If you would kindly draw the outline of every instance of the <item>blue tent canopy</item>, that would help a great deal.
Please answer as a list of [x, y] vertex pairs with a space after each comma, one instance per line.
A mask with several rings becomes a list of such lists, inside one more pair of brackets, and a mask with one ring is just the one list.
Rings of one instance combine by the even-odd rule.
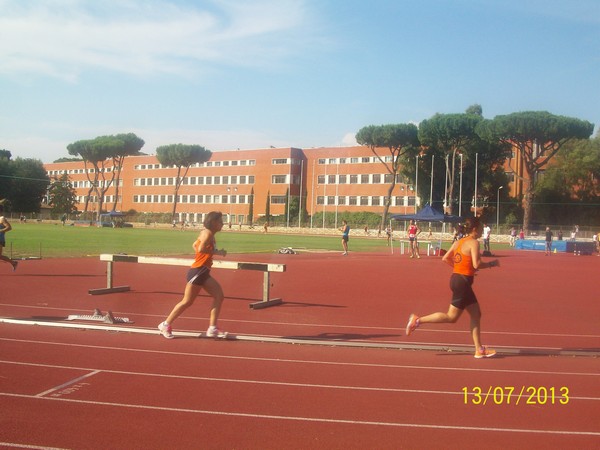
[[418, 212], [414, 214], [400, 215], [402, 214], [395, 215], [391, 215], [390, 219], [402, 221], [410, 220], [432, 222], [458, 223], [462, 221], [462, 217], [451, 215], [445, 214], [441, 212], [436, 210], [428, 204], [426, 204], [425, 207]]

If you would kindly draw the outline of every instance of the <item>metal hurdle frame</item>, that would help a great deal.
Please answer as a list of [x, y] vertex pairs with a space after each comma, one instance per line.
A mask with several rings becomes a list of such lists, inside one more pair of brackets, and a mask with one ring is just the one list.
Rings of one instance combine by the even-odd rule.
[[[192, 259], [177, 258], [153, 257], [112, 254], [100, 254], [100, 260], [107, 262], [107, 288], [91, 289], [87, 292], [91, 295], [100, 295], [119, 292], [123, 292], [131, 290], [129, 285], [119, 286], [113, 286], [114, 267], [113, 266], [115, 262], [167, 265], [189, 266], [193, 263]], [[263, 290], [262, 301], [250, 304], [250, 309], [260, 309], [280, 304], [284, 301], [280, 298], [269, 299], [271, 282], [270, 284], [270, 272], [285, 272], [287, 267], [283, 264], [279, 264], [214, 260], [212, 267], [221, 269], [248, 270], [263, 272]]]

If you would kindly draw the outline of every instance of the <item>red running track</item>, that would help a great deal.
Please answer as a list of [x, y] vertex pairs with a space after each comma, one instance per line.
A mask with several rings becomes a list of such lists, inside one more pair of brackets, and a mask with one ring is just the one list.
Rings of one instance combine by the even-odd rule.
[[[407, 338], [402, 331], [409, 312], [423, 313], [447, 309], [449, 268], [434, 257], [414, 261], [396, 254], [358, 254], [342, 258], [339, 254], [253, 255], [252, 260], [286, 263], [287, 273], [273, 275], [272, 296], [283, 297], [284, 304], [264, 310], [250, 310], [247, 305], [261, 298], [261, 274], [224, 270], [214, 272], [227, 293], [220, 326], [243, 337], [319, 339], [331, 345], [305, 345], [244, 340], [230, 341], [191, 338], [180, 331], [204, 331], [209, 300], [203, 297], [176, 324], [177, 340], [164, 340], [153, 330], [180, 297], [186, 268], [115, 263], [116, 284], [131, 284], [132, 292], [89, 297], [87, 289], [105, 287], [105, 264], [96, 259], [23, 261], [16, 272], [0, 271], [0, 385], [0, 446], [28, 446], [32, 448], [303, 448], [600, 448], [600, 377], [598, 320], [600, 311], [594, 292], [600, 258], [505, 251], [500, 253], [501, 268], [479, 272], [475, 285], [483, 310], [484, 341], [502, 350], [497, 358], [477, 361], [472, 357], [466, 317], [454, 325], [423, 327]], [[23, 325], [29, 323], [63, 325], [68, 314], [90, 314], [95, 307], [134, 320], [134, 332], [115, 332], [130, 326], [108, 325], [109, 331], [80, 328]], [[441, 344], [455, 351], [407, 350], [409, 344], [429, 349]], [[249, 260], [248, 254], [228, 259]], [[335, 344], [359, 343], [355, 348]]]

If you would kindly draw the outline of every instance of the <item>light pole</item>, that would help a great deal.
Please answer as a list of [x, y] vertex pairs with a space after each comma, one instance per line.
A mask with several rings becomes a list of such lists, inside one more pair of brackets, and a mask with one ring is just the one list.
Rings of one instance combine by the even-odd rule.
[[478, 153], [476, 153], [475, 158], [475, 173], [474, 194], [474, 212], [473, 216], [477, 218], [477, 194], [478, 174]]
[[459, 154], [460, 158], [460, 174], [459, 195], [459, 214], [458, 212], [459, 217], [462, 217], [462, 191], [463, 171], [463, 154], [461, 153]]
[[503, 189], [503, 186], [500, 186], [497, 191], [497, 218], [496, 229], [496, 233], [499, 233], [499, 194], [501, 189]]
[[434, 156], [436, 156], [432, 154], [432, 161], [431, 174], [431, 178], [430, 195], [429, 204], [432, 208], [433, 188], [434, 170]]
[[419, 159], [419, 155], [416, 156], [415, 176], [415, 186], [414, 190], [415, 198], [415, 215], [417, 212], [417, 208], [418, 188], [418, 177]]

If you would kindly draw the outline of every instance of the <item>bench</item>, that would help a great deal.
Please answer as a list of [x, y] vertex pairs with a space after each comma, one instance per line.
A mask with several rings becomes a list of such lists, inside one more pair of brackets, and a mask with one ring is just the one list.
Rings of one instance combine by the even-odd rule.
[[[107, 288], [91, 289], [87, 292], [92, 295], [99, 295], [118, 292], [123, 292], [131, 290], [129, 286], [113, 286], [114, 262], [167, 265], [184, 266], [190, 267], [194, 260], [186, 258], [175, 258], [113, 254], [100, 254], [100, 260], [107, 262]], [[286, 268], [284, 264], [261, 263], [255, 262], [241, 262], [218, 260], [214, 260], [211, 268], [220, 269], [249, 270], [263, 272], [263, 292], [262, 301], [250, 304], [250, 309], [260, 309], [280, 304], [284, 301], [281, 298], [269, 299], [270, 281], [270, 272], [285, 272]]]

